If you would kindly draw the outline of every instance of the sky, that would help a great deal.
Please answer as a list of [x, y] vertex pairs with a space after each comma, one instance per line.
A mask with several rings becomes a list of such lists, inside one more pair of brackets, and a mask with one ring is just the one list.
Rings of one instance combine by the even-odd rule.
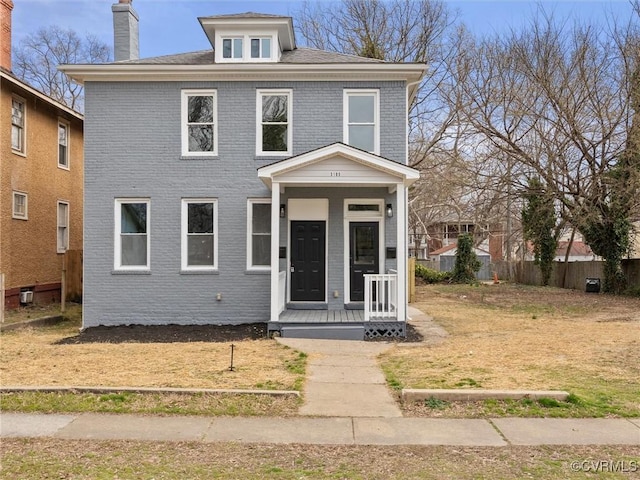
[[[198, 21], [197, 17], [232, 13], [240, 13], [249, 11], [292, 16], [295, 24], [295, 14], [302, 4], [302, 0], [133, 0], [133, 6], [139, 16], [140, 54], [142, 58], [207, 49], [211, 47]], [[629, 0], [590, 0], [576, 1], [564, 0], [533, 2], [526, 0], [443, 0], [453, 11], [457, 11], [459, 21], [464, 22], [471, 31], [479, 35], [499, 33], [512, 28], [521, 29], [539, 5], [561, 18], [575, 18], [586, 21], [595, 20], [603, 24], [613, 17], [624, 22], [632, 16], [632, 10]], [[51, 25], [72, 29], [82, 36], [91, 33], [108, 45], [113, 47], [113, 34], [111, 5], [118, 0], [15, 0], [12, 20], [13, 44], [17, 44], [24, 36]]]

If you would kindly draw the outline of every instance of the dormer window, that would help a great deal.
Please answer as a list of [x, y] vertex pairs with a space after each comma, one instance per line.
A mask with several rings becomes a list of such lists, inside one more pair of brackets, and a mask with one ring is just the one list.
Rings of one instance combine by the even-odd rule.
[[270, 59], [272, 55], [271, 54], [271, 37], [265, 37], [263, 38], [251, 38], [251, 50], [250, 54], [252, 59]]
[[223, 50], [223, 59], [243, 59], [243, 38], [225, 38], [222, 40]]

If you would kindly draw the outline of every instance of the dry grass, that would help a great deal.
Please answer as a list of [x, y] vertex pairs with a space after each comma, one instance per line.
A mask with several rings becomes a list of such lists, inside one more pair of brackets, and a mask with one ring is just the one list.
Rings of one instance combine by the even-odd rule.
[[0, 377], [2, 385], [47, 386], [116, 386], [204, 388], [218, 389], [239, 388], [294, 389], [300, 382], [300, 373], [287, 366], [297, 363], [298, 355], [294, 351], [267, 339], [250, 341], [235, 342], [234, 371], [230, 371], [230, 343], [189, 342], [185, 343], [122, 343], [55, 344], [60, 340], [78, 333], [78, 320], [51, 327], [30, 328], [0, 333]]
[[385, 367], [404, 388], [469, 388], [478, 387], [496, 389], [563, 389], [571, 391], [607, 384], [627, 385], [629, 392], [636, 392], [636, 407], [640, 409], [640, 300], [556, 289], [502, 284], [475, 286], [423, 286], [419, 288], [416, 307], [430, 315], [451, 334], [442, 344], [431, 347], [405, 348], [397, 346], [382, 358]]

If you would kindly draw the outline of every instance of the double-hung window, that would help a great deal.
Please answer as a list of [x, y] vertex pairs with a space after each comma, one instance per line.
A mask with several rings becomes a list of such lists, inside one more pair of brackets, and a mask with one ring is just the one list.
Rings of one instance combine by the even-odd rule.
[[247, 230], [248, 230], [247, 239], [247, 270], [261, 270], [269, 268], [271, 261], [271, 199], [248, 199]]
[[223, 51], [223, 55], [222, 55], [224, 59], [236, 59], [241, 60], [243, 57], [243, 38], [224, 38], [222, 41]]
[[150, 265], [149, 225], [150, 217], [149, 213], [150, 199], [115, 199], [115, 239], [114, 270], [148, 270]]
[[379, 154], [379, 136], [380, 131], [379, 116], [379, 90], [344, 90], [344, 142], [349, 145], [372, 153]]
[[14, 191], [13, 194], [13, 204], [12, 217], [16, 219], [27, 220], [28, 218], [28, 197], [26, 193]]
[[182, 156], [213, 156], [217, 155], [217, 96], [215, 90], [182, 90]]
[[182, 199], [182, 270], [217, 270], [217, 199]]
[[259, 38], [250, 38], [250, 57], [253, 59], [271, 59], [271, 37], [263, 37]]
[[59, 121], [58, 124], [58, 165], [60, 168], [69, 169], [69, 152], [68, 148], [69, 144], [69, 124]]
[[69, 205], [67, 202], [57, 201], [57, 253], [63, 253], [67, 251], [69, 247]]
[[11, 132], [11, 146], [14, 151], [22, 154], [26, 154], [25, 141], [25, 101], [18, 97], [12, 97]]
[[291, 155], [292, 131], [291, 125], [292, 97], [292, 90], [257, 90], [257, 138], [256, 155]]

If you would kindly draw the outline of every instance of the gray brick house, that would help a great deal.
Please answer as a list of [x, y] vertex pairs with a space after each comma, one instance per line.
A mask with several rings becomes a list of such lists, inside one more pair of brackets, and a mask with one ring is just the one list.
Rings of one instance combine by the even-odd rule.
[[116, 62], [98, 65], [63, 65], [60, 69], [85, 86], [85, 130], [84, 327], [136, 324], [233, 324], [267, 321], [270, 330], [293, 336], [361, 338], [365, 335], [404, 335], [406, 322], [407, 190], [419, 174], [407, 165], [407, 109], [426, 67], [421, 64], [397, 64], [295, 46], [292, 18], [251, 13], [198, 18], [213, 49], [145, 59], [138, 59], [138, 18], [129, 0], [113, 5]]

